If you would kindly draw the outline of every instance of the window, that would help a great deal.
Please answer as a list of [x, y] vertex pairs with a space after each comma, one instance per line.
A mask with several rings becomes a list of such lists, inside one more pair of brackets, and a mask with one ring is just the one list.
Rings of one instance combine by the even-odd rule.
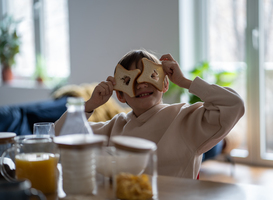
[[196, 0], [179, 0], [180, 20], [180, 51], [181, 57], [180, 64], [182, 68], [187, 71], [197, 63], [204, 60], [209, 62], [213, 69], [217, 70], [222, 68], [237, 72], [238, 77], [232, 86], [241, 96], [244, 100], [246, 109], [246, 113], [233, 130], [240, 141], [239, 147], [231, 152], [235, 160], [241, 162], [258, 165], [273, 166], [273, 125], [272, 121], [273, 115], [272, 93], [273, 83], [273, 0], [204, 0], [200, 1]]
[[264, 106], [263, 107], [262, 113], [264, 116], [264, 127], [262, 139], [263, 144], [262, 155], [263, 158], [273, 159], [273, 127], [272, 123], [273, 115], [273, 107], [272, 103], [273, 95], [272, 89], [273, 83], [273, 22], [273, 1], [267, 0], [263, 0], [263, 5], [261, 5], [261, 13], [263, 21], [263, 30], [262, 32], [264, 40], [262, 52], [261, 53], [264, 61], [264, 65], [262, 66], [263, 76], [263, 80], [261, 80], [263, 91], [263, 95], [262, 99], [265, 101], [261, 102]]
[[[236, 72], [238, 76], [232, 87], [237, 91], [246, 103], [246, 80], [247, 66], [245, 60], [246, 51], [245, 50], [245, 44], [246, 17], [246, 0], [238, 0], [234, 1], [228, 0], [218, 0], [216, 1], [208, 1], [208, 22], [207, 20], [208, 28], [208, 59], [213, 67], [216, 69], [223, 68], [228, 71], [230, 70]], [[241, 143], [238, 149], [234, 154], [238, 156], [245, 157], [248, 155], [247, 133], [246, 122], [246, 114], [243, 117], [235, 127], [232, 134], [240, 134], [240, 137], [237, 138], [241, 140]]]
[[62, 80], [67, 78], [70, 74], [69, 53], [68, 15], [67, 0], [50, 1], [40, 0], [2, 0], [2, 16], [6, 13], [13, 16], [15, 20], [20, 20], [18, 29], [18, 33], [22, 38], [22, 44], [20, 47], [20, 52], [16, 58], [16, 64], [13, 71], [16, 80], [23, 80], [36, 79], [37, 73], [42, 72], [46, 83], [49, 86], [53, 86]]
[[45, 57], [47, 61], [48, 71], [48, 75], [51, 77], [64, 77], [62, 78], [68, 77], [70, 73], [69, 62], [69, 50], [68, 23], [67, 0], [59, 0], [57, 1], [44, 1], [44, 4], [45, 24], [44, 32], [45, 36]]
[[231, 153], [239, 161], [256, 164], [273, 166], [273, 126], [272, 122], [273, 114], [272, 98], [273, 74], [273, 9], [273, 1], [269, 0], [252, 1], [250, 0], [208, 0], [206, 6], [202, 8], [207, 10], [207, 43], [207, 47], [208, 51], [207, 58], [216, 68], [225, 67], [228, 69], [238, 71], [238, 78], [235, 83], [234, 87], [244, 99], [246, 108], [246, 113], [242, 120], [235, 127], [238, 135], [239, 134], [243, 137], [239, 148]]

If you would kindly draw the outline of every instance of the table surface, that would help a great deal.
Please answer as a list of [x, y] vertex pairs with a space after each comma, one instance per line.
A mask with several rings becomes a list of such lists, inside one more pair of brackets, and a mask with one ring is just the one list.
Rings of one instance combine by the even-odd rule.
[[[190, 179], [169, 177], [165, 176], [158, 176], [158, 199], [161, 200], [216, 200], [273, 200], [273, 183], [272, 187], [268, 187], [255, 185], [243, 184], [230, 184], [217, 182], [196, 180]], [[58, 199], [57, 195], [47, 195], [47, 200], [56, 200]], [[90, 196], [82, 197], [72, 199], [79, 199], [83, 200], [86, 199], [90, 199]], [[96, 199], [102, 199], [100, 198], [95, 198]], [[94, 197], [91, 198], [94, 199]]]
[[162, 200], [168, 199], [177, 200], [181, 199], [186, 200], [221, 200], [273, 200], [272, 191], [273, 193], [273, 187], [264, 187], [256, 185], [240, 184], [231, 184], [215, 182], [208, 181], [204, 181], [188, 179], [181, 178], [165, 177], [158, 177], [158, 183], [159, 199]]

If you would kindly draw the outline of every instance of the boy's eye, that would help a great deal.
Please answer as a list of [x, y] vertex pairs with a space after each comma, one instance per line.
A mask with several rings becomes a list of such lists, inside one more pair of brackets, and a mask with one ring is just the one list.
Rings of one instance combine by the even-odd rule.
[[131, 78], [128, 76], [124, 76], [122, 79], [124, 84], [129, 85]]
[[151, 78], [155, 79], [157, 82], [159, 79], [159, 74], [155, 69], [151, 75]]

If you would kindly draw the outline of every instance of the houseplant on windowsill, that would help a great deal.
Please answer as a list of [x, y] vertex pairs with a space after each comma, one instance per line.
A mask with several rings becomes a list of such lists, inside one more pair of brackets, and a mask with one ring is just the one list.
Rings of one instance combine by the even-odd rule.
[[37, 83], [41, 84], [47, 79], [47, 75], [46, 64], [45, 59], [40, 55], [38, 55], [36, 59], [36, 66], [35, 70], [34, 75], [33, 75], [35, 79], [37, 82]]
[[0, 25], [0, 61], [2, 69], [2, 81], [4, 82], [8, 82], [12, 80], [13, 78], [11, 67], [15, 64], [15, 57], [20, 51], [21, 38], [17, 33], [17, 26], [19, 22], [20, 21], [15, 21], [12, 16], [7, 15], [1, 20]]

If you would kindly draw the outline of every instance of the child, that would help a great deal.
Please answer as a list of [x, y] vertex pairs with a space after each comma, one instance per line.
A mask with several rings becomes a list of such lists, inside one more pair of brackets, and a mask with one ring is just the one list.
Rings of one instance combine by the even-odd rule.
[[[116, 115], [110, 120], [106, 122], [90, 123], [94, 133], [106, 135], [110, 137], [116, 135], [122, 135], [138, 137], [153, 141], [157, 144], [158, 166], [158, 174], [163, 175], [196, 179], [199, 172], [202, 159], [202, 154], [209, 150], [225, 137], [243, 115], [244, 113], [244, 105], [242, 100], [236, 92], [229, 88], [224, 88], [217, 85], [209, 84], [197, 76], [193, 81], [187, 79], [181, 71], [178, 64], [170, 54], [163, 55], [159, 60], [153, 55], [145, 51], [140, 50], [127, 53], [118, 63], [128, 70], [138, 69], [143, 70], [141, 59], [145, 57], [157, 63], [161, 63], [165, 73], [172, 82], [194, 94], [202, 99], [204, 103], [199, 102], [192, 105], [181, 103], [171, 105], [163, 104], [162, 99], [163, 94], [168, 90], [169, 83], [166, 77], [162, 93], [156, 87], [149, 83], [135, 83], [135, 97], [131, 97], [125, 93], [116, 91], [117, 98], [120, 102], [128, 104], [133, 110], [127, 114], [121, 113]], [[88, 118], [95, 109], [107, 102], [113, 92], [113, 87], [116, 83], [114, 77], [109, 76], [106, 81], [99, 83], [94, 90], [90, 99], [86, 101], [85, 108]], [[56, 133], [57, 135], [65, 119], [64, 115], [56, 123]]]

